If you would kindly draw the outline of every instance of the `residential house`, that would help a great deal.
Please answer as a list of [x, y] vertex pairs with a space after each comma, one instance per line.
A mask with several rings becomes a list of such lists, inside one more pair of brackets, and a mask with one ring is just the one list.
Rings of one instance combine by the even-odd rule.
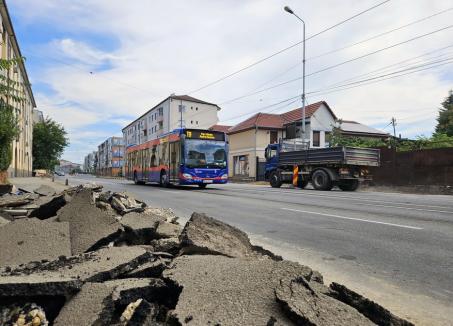
[[174, 95], [174, 93], [156, 105], [141, 116], [132, 122], [123, 129], [123, 136], [126, 147], [140, 144], [158, 137], [180, 127], [200, 129], [207, 129], [218, 122], [218, 112], [220, 108], [218, 105], [197, 99], [187, 95]]
[[217, 124], [215, 125], [214, 125], [209, 128], [208, 129], [212, 131], [215, 131], [227, 133], [228, 131], [232, 126], [226, 125], [221, 125]]
[[[36, 105], [24, 63], [21, 60], [17, 65], [13, 66], [9, 71], [2, 71], [3, 76], [7, 76], [18, 84], [18, 90], [25, 101], [19, 102], [14, 102], [5, 95], [0, 100], [3, 102], [14, 106], [16, 115], [18, 119], [20, 134], [13, 142], [12, 147], [12, 162], [8, 170], [9, 177], [20, 176], [32, 176], [32, 151], [33, 129], [33, 109]], [[5, 0], [0, 0], [0, 37], [1, 59], [8, 59], [21, 58], [22, 56]]]
[[[260, 161], [263, 162], [265, 150], [268, 144], [275, 143], [282, 139], [295, 139], [300, 133], [302, 125], [302, 110], [300, 108], [281, 114], [258, 113], [238, 124], [228, 129], [229, 149], [229, 176], [244, 179], [257, 177], [257, 167]], [[326, 147], [329, 143], [329, 135], [337, 118], [326, 102], [322, 101], [306, 106], [306, 124], [305, 139], [309, 144], [310, 147]]]
[[339, 120], [338, 126], [341, 134], [346, 137], [357, 137], [366, 139], [379, 140], [387, 140], [390, 136], [389, 134], [382, 131], [365, 125], [354, 121], [343, 120]]
[[124, 139], [121, 137], [110, 137], [98, 146], [98, 151], [97, 174], [104, 176], [122, 176], [122, 171], [124, 164], [124, 151], [125, 153]]

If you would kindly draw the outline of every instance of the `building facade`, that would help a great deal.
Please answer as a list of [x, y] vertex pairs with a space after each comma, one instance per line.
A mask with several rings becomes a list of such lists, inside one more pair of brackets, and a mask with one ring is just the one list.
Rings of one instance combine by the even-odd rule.
[[[229, 151], [228, 157], [229, 177], [243, 179], [256, 179], [259, 165], [264, 163], [265, 159], [265, 150], [267, 145], [278, 142], [282, 139], [300, 139], [302, 122], [302, 116], [300, 108], [281, 114], [258, 113], [238, 124], [228, 129]], [[311, 148], [329, 147], [329, 135], [335, 124], [336, 118], [334, 114], [326, 102], [317, 102], [306, 107], [306, 129], [304, 138]]]
[[124, 158], [124, 154], [125, 150], [124, 141], [122, 137], [110, 137], [98, 146], [97, 159], [97, 170], [96, 172], [98, 175], [116, 177], [123, 175]]
[[218, 111], [221, 109], [216, 104], [210, 103], [185, 95], [172, 95], [167, 98], [149, 110], [140, 117], [132, 122], [122, 130], [125, 146], [127, 147], [143, 143], [156, 138], [171, 131], [182, 126], [187, 128], [206, 129], [218, 123]]
[[[12, 148], [12, 162], [8, 170], [8, 177], [23, 176], [32, 176], [32, 161], [33, 117], [33, 109], [36, 105], [24, 63], [20, 62], [8, 71], [2, 71], [3, 75], [8, 77], [19, 84], [18, 88], [19, 92], [24, 99], [21, 103], [14, 102], [5, 95], [1, 100], [15, 107], [15, 113], [18, 118], [20, 133], [18, 137], [13, 141]], [[21, 58], [22, 56], [5, 1], [0, 0], [0, 15], [1, 59], [8, 59]]]
[[81, 171], [81, 165], [77, 163], [75, 163], [65, 160], [59, 160], [59, 165], [57, 165], [54, 167], [54, 171], [58, 172], [62, 172], [66, 174], [77, 173]]
[[97, 152], [96, 151], [92, 151], [94, 152], [88, 154], [84, 159], [83, 170], [83, 172], [90, 174], [94, 174], [95, 172], [95, 165], [97, 156]]

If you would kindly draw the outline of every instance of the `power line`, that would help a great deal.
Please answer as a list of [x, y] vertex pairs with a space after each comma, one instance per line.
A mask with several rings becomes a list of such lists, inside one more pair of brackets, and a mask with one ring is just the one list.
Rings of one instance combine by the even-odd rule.
[[[351, 62], [356, 61], [375, 54], [382, 52], [401, 45], [406, 44], [413, 41], [436, 33], [453, 27], [453, 25], [448, 26], [428, 33], [423, 34], [401, 42], [376, 50], [354, 58], [332, 65], [321, 69], [306, 75], [307, 78], [311, 76], [328, 70], [333, 69]], [[222, 102], [221, 105], [233, 102], [238, 100], [244, 98], [251, 96], [273, 89], [302, 79], [302, 77], [298, 77], [293, 79], [280, 83], [258, 91], [253, 92]]]
[[453, 10], [453, 7], [435, 13], [426, 17], [416, 20], [398, 27], [378, 34], [360, 41], [326, 52], [306, 59], [308, 60], [312, 60], [318, 58], [337, 52], [359, 45], [378, 38], [389, 34], [400, 30], [405, 28], [416, 24], [427, 20], [447, 12]]
[[323, 95], [332, 93], [346, 90], [358, 87], [364, 86], [375, 83], [383, 81], [400, 77], [427, 70], [453, 63], [453, 60], [449, 60], [449, 61], [435, 65], [430, 67], [424, 68], [398, 75], [371, 81], [369, 82], [364, 82], [361, 84], [343, 88], [336, 90], [329, 90], [315, 94], [318, 95]]
[[452, 61], [453, 57], [448, 57], [448, 58], [440, 60], [430, 62], [395, 71], [390, 73], [383, 74], [378, 76], [372, 77], [365, 79], [336, 86], [329, 86], [324, 89], [319, 90], [315, 91], [307, 92], [307, 94], [313, 94], [322, 92], [326, 90], [334, 89], [343, 87], [362, 83], [385, 77], [412, 70], [419, 68], [420, 68], [433, 65], [437, 63], [445, 62], [450, 63], [448, 62]]
[[[303, 43], [303, 41], [301, 41], [291, 45], [272, 54], [266, 57], [252, 63], [242, 68], [215, 80], [187, 93], [189, 95], [200, 91], [216, 84], [240, 73], [255, 66], [272, 58], [297, 46]], [[391, 0], [386, 0], [375, 5], [348, 18], [325, 29], [307, 38], [306, 37], [306, 41], [311, 39], [317, 36], [343, 24], [357, 17], [378, 7], [390, 1]]]

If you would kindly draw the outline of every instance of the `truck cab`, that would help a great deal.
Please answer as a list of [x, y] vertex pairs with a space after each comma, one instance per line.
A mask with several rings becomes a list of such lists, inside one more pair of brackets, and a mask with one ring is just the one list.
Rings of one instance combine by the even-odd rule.
[[266, 147], [265, 154], [266, 161], [265, 168], [265, 174], [266, 180], [269, 179], [269, 176], [271, 172], [276, 170], [278, 168], [279, 158], [278, 160], [280, 148], [280, 144], [276, 143], [277, 144], [271, 144]]

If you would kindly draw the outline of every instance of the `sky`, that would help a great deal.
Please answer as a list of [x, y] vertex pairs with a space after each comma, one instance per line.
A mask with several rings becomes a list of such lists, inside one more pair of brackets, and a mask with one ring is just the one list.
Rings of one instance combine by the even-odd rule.
[[322, 33], [317, 34], [385, 0], [250, 0], [246, 1], [234, 0], [152, 0], [7, 0], [9, 9], [39, 110], [64, 126], [68, 133], [70, 145], [63, 154], [64, 159], [81, 163], [85, 155], [110, 136], [121, 136], [122, 128], [171, 94], [185, 94], [220, 105], [220, 123], [233, 125], [257, 112], [281, 113], [301, 106], [302, 45], [295, 46], [245, 70], [208, 87], [200, 88], [301, 41], [302, 37], [302, 23], [284, 10], [287, 4], [306, 22], [306, 81], [307, 103], [325, 100], [340, 119], [357, 121], [388, 132], [393, 132], [390, 119], [396, 117], [396, 134], [404, 137], [429, 136], [434, 130], [440, 104], [453, 86], [453, 3], [449, 0], [391, 0]]

